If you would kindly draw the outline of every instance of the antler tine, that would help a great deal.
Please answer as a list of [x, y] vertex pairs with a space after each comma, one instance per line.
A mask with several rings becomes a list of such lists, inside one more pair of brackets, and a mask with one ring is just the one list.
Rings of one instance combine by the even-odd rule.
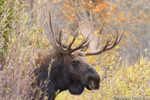
[[[51, 31], [50, 25], [47, 23], [47, 20], [46, 22], [48, 28], [49, 32], [49, 33], [44, 32], [48, 35], [48, 37], [50, 42], [53, 47], [54, 45], [53, 39], [52, 41], [51, 38], [54, 39], [52, 38], [53, 36], [52, 37], [50, 33]], [[43, 15], [46, 20], [46, 18], [45, 12], [44, 11]], [[51, 22], [51, 21], [50, 20], [50, 22]], [[50, 37], [49, 38], [49, 36], [50, 36]]]
[[[112, 45], [110, 45], [111, 38], [108, 38], [107, 41], [103, 46], [100, 47], [98, 50], [95, 51], [85, 52], [85, 55], [89, 56], [88, 55], [98, 55], [98, 54], [101, 54], [102, 52], [105, 52], [105, 51], [109, 50], [115, 47], [116, 45], [118, 45], [119, 42], [120, 42], [123, 33], [123, 29], [122, 32], [120, 33], [120, 36], [117, 28], [117, 36], [114, 42], [112, 43]], [[119, 36], [118, 36], [119, 35]]]
[[67, 49], [70, 49], [76, 38], [76, 35], [79, 29], [78, 27], [77, 30], [76, 30], [73, 38], [71, 43], [68, 45]]
[[106, 50], [109, 43], [111, 39], [112, 38], [108, 38], [105, 44], [102, 46], [96, 51], [85, 52], [85, 54], [86, 56], [91, 55], [96, 55], [100, 54]]
[[102, 23], [102, 24], [99, 30], [98, 34], [101, 35], [102, 30], [105, 23], [105, 19]]
[[[77, 21], [78, 25], [80, 29], [81, 33], [84, 37], [85, 39], [87, 36], [89, 31], [91, 30], [90, 35], [90, 37], [94, 36], [93, 37], [88, 46], [90, 47], [90, 50], [95, 50], [97, 45], [98, 44], [96, 44], [98, 39], [95, 35], [93, 25], [92, 19], [92, 15], [90, 12], [90, 17], [91, 15], [90, 20], [89, 22], [87, 15], [86, 17], [86, 14], [84, 10], [83, 11], [84, 16], [83, 19], [77, 11], [77, 15], [79, 19]], [[90, 39], [89, 37], [88, 39]]]
[[[111, 39], [112, 38], [108, 38], [106, 43], [98, 49], [97, 50], [97, 45], [99, 41], [99, 37], [97, 38], [94, 32], [92, 17], [92, 15], [90, 12], [90, 19], [91, 17], [90, 22], [88, 19], [84, 10], [83, 9], [84, 15], [83, 19], [78, 12], [77, 10], [77, 15], [79, 19], [79, 21], [77, 21], [77, 22], [79, 26], [75, 32], [75, 34], [71, 42], [67, 47], [67, 49], [65, 46], [64, 48], [61, 40], [62, 28], [60, 29], [59, 36], [58, 40], [56, 40], [55, 35], [52, 24], [50, 10], [49, 13], [49, 24], [46, 20], [47, 28], [45, 28], [46, 31], [45, 32], [48, 37], [51, 44], [53, 48], [57, 50], [59, 52], [65, 54], [70, 54], [75, 51], [87, 46], [88, 44], [91, 50], [90, 52], [85, 52], [85, 55], [96, 55], [108, 50], [109, 50], [115, 47], [120, 41], [122, 37], [123, 31], [123, 29], [121, 32], [119, 36], [118, 28], [116, 26], [117, 31], [117, 35], [115, 40], [112, 44], [110, 43]], [[84, 38], [83, 40], [77, 47], [73, 48], [72, 49], [73, 42], [74, 44], [76, 37], [77, 32], [78, 34], [78, 29], [80, 28], [80, 30]], [[105, 22], [105, 21], [103, 21], [103, 22], [98, 33], [100, 36]], [[45, 16], [45, 12], [44, 15], [45, 19], [46, 18]]]
[[98, 33], [97, 41], [95, 42], [96, 44], [96, 48], [97, 48], [100, 38], [104, 24], [105, 24], [105, 20], [103, 21]]
[[110, 49], [117, 44], [118, 36], [119, 35], [118, 28], [116, 26], [117, 34], [116, 38], [113, 44], [108, 47], [108, 49]]
[[93, 19], [91, 11], [90, 13], [90, 21], [91, 23], [90, 24], [92, 28], [93, 29], [94, 29], [93, 26]]
[[115, 40], [112, 44], [110, 43], [111, 39], [112, 38], [108, 38], [106, 43], [98, 49], [97, 48], [100, 38], [100, 36], [102, 32], [103, 27], [105, 23], [105, 19], [103, 22], [100, 28], [98, 33], [98, 37], [97, 38], [94, 32], [93, 24], [92, 15], [90, 11], [90, 22], [88, 19], [86, 15], [84, 10], [83, 9], [84, 17], [83, 19], [77, 11], [77, 17], [78, 15], [79, 19], [77, 22], [80, 28], [81, 32], [84, 37], [86, 37], [87, 33], [87, 31], [92, 30], [91, 33], [91, 35], [94, 35], [94, 38], [90, 41], [89, 46], [91, 51], [89, 52], [85, 52], [86, 55], [96, 55], [108, 50], [112, 49], [113, 48], [120, 42], [123, 32], [123, 30], [120, 35], [119, 37], [119, 35], [118, 28], [117, 31], [117, 36]]
[[62, 49], [63, 49], [61, 39], [62, 29], [61, 27], [59, 34], [59, 44]]
[[[52, 39], [51, 43], [52, 41], [52, 46], [57, 49], [58, 44], [55, 37], [52, 25], [51, 18], [51, 14], [49, 10], [49, 32], [50, 30], [49, 35], [53, 38], [50, 39]], [[47, 22], [47, 24], [48, 24], [48, 23]], [[53, 36], [51, 36], [51, 35], [52, 35]]]
[[86, 47], [88, 44], [89, 46], [89, 44], [93, 38], [94, 37], [94, 33], [87, 43], [86, 43], [81, 47]]
[[84, 16], [87, 20], [89, 18], [87, 17], [84, 9], [82, 9], [84, 14]]
[[123, 33], [123, 27], [119, 37], [117, 41], [117, 43], [119, 43], [122, 37]]
[[73, 52], [79, 49], [84, 47], [85, 43], [86, 45], [90, 42], [87, 42], [90, 35], [90, 32], [93, 30], [90, 30], [87, 37], [85, 38], [84, 39], [81, 43], [82, 44], [80, 44], [76, 47], [72, 49], [72, 53]]
[[50, 10], [49, 12], [49, 20], [50, 28], [52, 32], [53, 36], [54, 35], [53, 28], [52, 28], [51, 15]]
[[[62, 47], [62, 42], [61, 42], [61, 33], [62, 33], [62, 29], [60, 30], [60, 33], [59, 33], [59, 40], [57, 41], [54, 34], [53, 27], [52, 27], [51, 14], [49, 10], [49, 21], [46, 20], [46, 25], [47, 25], [47, 28], [44, 27], [45, 34], [48, 36], [48, 39], [49, 39], [50, 43], [54, 49], [56, 49], [56, 51], [61, 52], [61, 53], [65, 53], [66, 54], [67, 51], [66, 50], [64, 50], [64, 48]], [[45, 16], [45, 11], [43, 15], [44, 15], [45, 19], [46, 19], [46, 16]], [[48, 22], [50, 22], [48, 23]], [[48, 28], [48, 29], [47, 29]]]
[[[49, 10], [49, 25], [50, 25], [51, 32], [49, 32], [50, 35], [52, 34], [53, 43], [54, 43], [53, 46], [55, 49], [58, 49], [59, 51], [65, 51], [62, 48], [59, 48], [59, 45], [61, 46], [61, 43], [60, 40], [59, 41], [60, 44], [58, 44], [58, 42], [56, 41], [55, 35], [54, 35], [54, 32], [52, 27], [52, 22], [51, 22], [51, 14]], [[60, 36], [61, 35], [61, 30], [59, 34], [59, 39], [61, 39]], [[52, 33], [50, 34], [50, 33]]]
[[[45, 27], [46, 32], [48, 33], [45, 33], [49, 36], [49, 40], [53, 48], [57, 50], [55, 51], [57, 51], [64, 54], [70, 54], [75, 51], [84, 47], [90, 43], [90, 41], [92, 38], [89, 40], [90, 34], [92, 30], [89, 31], [87, 37], [85, 38], [84, 39], [77, 47], [73, 48], [72, 47], [73, 44], [76, 38], [76, 34], [78, 33], [79, 28], [77, 28], [77, 31], [76, 29], [75, 34], [72, 41], [71, 42], [67, 47], [68, 48], [63, 47], [62, 41], [61, 41], [62, 27], [60, 30], [58, 40], [56, 40], [55, 35], [53, 28], [51, 18], [51, 14], [49, 10], [49, 21], [46, 21], [47, 27], [46, 29]], [[81, 20], [82, 18], [78, 13], [77, 11], [77, 13], [80, 18]], [[44, 15], [45, 19], [46, 17], [45, 16], [45, 12]], [[47, 32], [47, 28], [48, 28], [48, 32]]]
[[80, 15], [77, 9], [76, 11], [78, 18], [83, 19]]
[[[108, 48], [107, 48], [109, 51], [111, 49], [114, 47], [120, 42], [123, 33], [123, 28], [121, 32], [120, 35], [119, 35], [118, 28], [116, 27], [116, 30], [117, 30], [117, 36], [114, 42], [112, 45], [108, 46]], [[119, 35], [119, 36], [118, 36]]]

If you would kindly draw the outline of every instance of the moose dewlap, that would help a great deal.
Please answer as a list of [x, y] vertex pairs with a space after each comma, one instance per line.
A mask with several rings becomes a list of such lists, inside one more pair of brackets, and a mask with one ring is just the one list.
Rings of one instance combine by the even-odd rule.
[[[104, 23], [104, 21], [102, 24], [99, 31], [99, 36], [96, 36], [94, 32], [92, 20], [92, 16], [90, 13], [90, 19], [89, 21], [84, 11], [84, 15], [82, 18], [78, 12], [77, 11], [78, 21], [77, 19], [78, 27], [72, 40], [69, 45], [66, 45], [62, 43], [61, 38], [61, 34], [63, 33], [62, 29], [56, 29], [56, 22], [55, 25], [52, 25], [51, 16], [50, 11], [48, 16], [47, 17], [45, 13], [42, 13], [43, 17], [46, 21], [42, 21], [45, 22], [44, 27], [43, 25], [44, 31], [48, 38], [52, 47], [51, 49], [43, 50], [37, 50], [37, 52], [36, 52], [38, 56], [36, 60], [36, 64], [40, 66], [35, 70], [36, 80], [36, 86], [40, 88], [42, 92], [42, 94], [39, 89], [37, 89], [31, 96], [35, 99], [39, 95], [39, 91], [42, 95], [38, 98], [43, 100], [44, 96], [47, 96], [48, 100], [54, 100], [55, 98], [55, 92], [59, 89], [59, 93], [65, 90], [70, 90], [68, 91], [72, 94], [77, 95], [81, 94], [84, 90], [85, 87], [89, 90], [99, 89], [100, 81], [100, 77], [94, 68], [87, 62], [86, 57], [86, 56], [91, 55], [97, 55], [102, 53], [113, 48], [120, 42], [122, 35], [122, 31], [120, 35], [119, 35], [117, 29], [117, 36], [114, 42], [112, 43], [110, 42], [111, 38], [108, 38], [105, 44], [100, 47], [97, 47], [99, 42], [99, 40], [102, 30]], [[84, 38], [82, 42], [77, 46], [76, 47], [72, 47], [73, 43], [75, 42], [76, 36], [77, 33], [80, 28], [80, 30]], [[85, 50], [89, 47], [91, 51], [87, 52]], [[60, 32], [55, 33], [57, 32], [54, 30], [60, 30]], [[58, 34], [58, 36], [56, 39], [56, 34]], [[50, 72], [49, 74], [49, 70], [50, 68]]]

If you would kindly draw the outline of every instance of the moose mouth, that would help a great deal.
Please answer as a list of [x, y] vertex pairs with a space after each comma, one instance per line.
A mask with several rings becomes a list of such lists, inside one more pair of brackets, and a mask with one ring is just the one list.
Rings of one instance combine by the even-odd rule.
[[90, 80], [88, 81], [83, 82], [83, 85], [89, 90], [95, 90], [99, 89], [99, 81]]

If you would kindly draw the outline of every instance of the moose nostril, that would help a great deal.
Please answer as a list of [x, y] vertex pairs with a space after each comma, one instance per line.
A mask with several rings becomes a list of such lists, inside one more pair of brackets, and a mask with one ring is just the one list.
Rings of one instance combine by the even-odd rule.
[[99, 75], [90, 75], [88, 79], [90, 80], [94, 80], [95, 81], [100, 82], [100, 78]]
[[92, 89], [99, 89], [99, 85], [100, 87], [99, 82], [100, 81], [91, 80], [89, 82], [89, 87]]
[[94, 74], [89, 75], [88, 79], [89, 87], [92, 89], [99, 89], [100, 85], [99, 87], [100, 82], [100, 78], [99, 75], [94, 73]]

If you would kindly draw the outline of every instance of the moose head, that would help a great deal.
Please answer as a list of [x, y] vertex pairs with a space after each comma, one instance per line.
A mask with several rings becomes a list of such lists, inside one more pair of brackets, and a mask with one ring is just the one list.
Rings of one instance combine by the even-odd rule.
[[[48, 79], [49, 81], [46, 86], [41, 87], [43, 93], [40, 99], [42, 99], [45, 91], [45, 94], [49, 100], [53, 100], [55, 97], [55, 93], [58, 89], [60, 92], [68, 89], [71, 94], [78, 95], [82, 93], [85, 87], [89, 90], [92, 90], [99, 89], [100, 79], [100, 77], [94, 68], [87, 62], [86, 57], [87, 56], [94, 55], [98, 55], [104, 52], [113, 48], [120, 42], [122, 35], [123, 31], [119, 36], [118, 29], [117, 32], [117, 36], [114, 42], [110, 44], [111, 38], [108, 38], [105, 44], [99, 47], [98, 45], [101, 33], [103, 28], [104, 22], [102, 24], [98, 33], [97, 37], [94, 32], [92, 19], [92, 15], [90, 12], [90, 21], [83, 10], [84, 16], [85, 17], [81, 17], [77, 10], [78, 21], [77, 19], [78, 27], [78, 28], [75, 32], [75, 34], [72, 40], [69, 44], [70, 45], [65, 45], [62, 43], [61, 36], [63, 32], [62, 29], [56, 29], [61, 31], [59, 33], [55, 33], [55, 28], [54, 26], [53, 28], [50, 11], [48, 19], [45, 24], [44, 30], [49, 40], [52, 47], [51, 49], [40, 51], [38, 53], [40, 60], [41, 64], [40, 67], [37, 72], [38, 72], [37, 77], [37, 85], [39, 86], [44, 83], [44, 81]], [[76, 47], [72, 47], [72, 46], [76, 39], [76, 35], [77, 35], [79, 28], [84, 38], [82, 42], [77, 46]], [[87, 52], [85, 50], [89, 47], [91, 51]], [[50, 68], [50, 75], [49, 77], [48, 68]], [[44, 17], [46, 20], [46, 16], [44, 12]], [[58, 38], [56, 38], [56, 34], [58, 34]], [[51, 63], [51, 66], [48, 65]]]

